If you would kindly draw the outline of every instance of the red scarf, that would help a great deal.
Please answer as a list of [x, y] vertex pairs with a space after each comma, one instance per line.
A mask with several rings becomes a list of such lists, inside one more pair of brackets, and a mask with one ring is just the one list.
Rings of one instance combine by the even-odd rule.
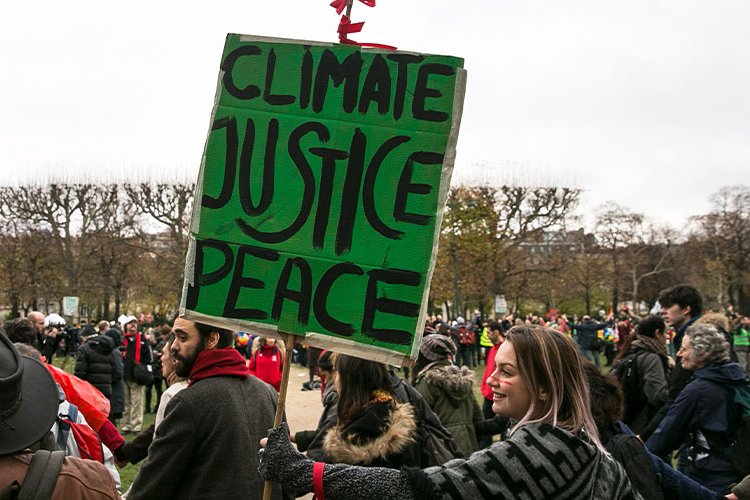
[[249, 375], [249, 370], [241, 354], [235, 349], [231, 347], [226, 348], [200, 351], [191, 369], [189, 377], [190, 381], [188, 387], [197, 381], [203, 379], [218, 376], [234, 376], [246, 379]]
[[141, 351], [140, 347], [141, 341], [141, 333], [137, 331], [137, 334], [125, 334], [124, 337], [123, 344], [126, 348], [122, 355], [124, 359], [127, 356], [128, 338], [136, 337], [135, 346], [135, 362], [140, 364], [140, 357]]

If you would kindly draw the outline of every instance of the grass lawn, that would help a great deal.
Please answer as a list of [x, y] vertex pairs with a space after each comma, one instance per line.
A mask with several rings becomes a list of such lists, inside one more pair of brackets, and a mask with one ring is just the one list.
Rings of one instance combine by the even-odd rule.
[[[123, 468], [119, 468], [119, 472], [121, 481], [121, 490], [123, 494], [127, 490], [134, 480], [140, 467], [140, 464], [129, 464]], [[72, 374], [75, 363], [74, 357], [67, 357], [61, 358], [55, 357], [52, 364]], [[155, 414], [151, 413], [145, 413], [143, 420], [142, 429], [146, 429], [154, 423]], [[152, 398], [150, 406], [155, 412], [156, 402], [155, 390], [152, 390]], [[126, 441], [130, 441], [134, 438], [135, 434], [123, 435]], [[145, 409], [145, 401], [144, 406]]]

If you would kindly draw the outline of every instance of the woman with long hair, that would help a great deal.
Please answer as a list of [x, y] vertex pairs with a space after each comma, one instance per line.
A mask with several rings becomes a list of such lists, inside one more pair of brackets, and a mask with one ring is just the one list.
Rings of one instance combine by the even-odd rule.
[[337, 415], [337, 424], [327, 430], [323, 440], [322, 449], [325, 461], [357, 465], [399, 468], [403, 466], [419, 466], [420, 456], [417, 441], [417, 424], [412, 404], [399, 402], [385, 365], [345, 355], [337, 354], [334, 361], [336, 375], [334, 382], [338, 394]]
[[476, 452], [467, 459], [455, 459], [443, 465], [424, 469], [403, 469], [363, 468], [344, 465], [315, 463], [292, 449], [286, 426], [272, 430], [262, 454], [260, 472], [268, 480], [283, 483], [301, 492], [313, 491], [330, 499], [403, 499], [556, 498], [621, 499], [639, 498], [621, 468], [602, 447], [590, 408], [589, 391], [577, 345], [563, 334], [542, 326], [524, 325], [510, 329], [506, 342], [498, 349], [495, 361], [496, 368], [489, 381], [493, 394], [493, 411], [517, 421], [508, 438]]
[[620, 381], [624, 381], [630, 375], [631, 383], [629, 388], [624, 387], [626, 408], [622, 421], [636, 434], [641, 434], [651, 419], [668, 400], [668, 375], [671, 368], [666, 345], [666, 328], [664, 319], [659, 316], [649, 316], [638, 324], [634, 333], [628, 336], [614, 361], [610, 373], [617, 376]]

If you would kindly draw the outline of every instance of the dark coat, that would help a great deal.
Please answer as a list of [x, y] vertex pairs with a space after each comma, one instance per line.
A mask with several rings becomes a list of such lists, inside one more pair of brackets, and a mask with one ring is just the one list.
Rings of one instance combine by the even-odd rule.
[[417, 377], [415, 387], [422, 395], [426, 401], [439, 417], [441, 422], [452, 435], [466, 457], [479, 449], [474, 427], [474, 422], [483, 420], [483, 416], [473, 392], [474, 372], [467, 367], [460, 368], [454, 365], [447, 359], [427, 366]]
[[603, 329], [612, 324], [611, 322], [597, 323], [591, 320], [586, 320], [580, 323], [574, 323], [570, 322], [566, 325], [572, 329], [576, 329], [577, 340], [582, 349], [587, 350], [596, 349], [596, 340], [598, 331]]
[[688, 445], [689, 459], [685, 474], [713, 490], [725, 494], [729, 492], [729, 485], [742, 479], [732, 466], [726, 455], [729, 445], [736, 436], [738, 424], [741, 416], [739, 408], [734, 404], [735, 386], [748, 383], [745, 371], [739, 364], [730, 362], [705, 366], [695, 372], [695, 379], [687, 385], [669, 409], [666, 416], [658, 428], [646, 442], [646, 446], [656, 455], [663, 456], [677, 448], [684, 443]]
[[114, 341], [109, 337], [102, 335], [97, 335], [89, 338], [87, 342], [78, 349], [74, 373], [75, 376], [90, 383], [106, 396], [110, 399], [112, 392], [112, 385], [113, 379], [117, 377], [116, 371], [117, 369], [115, 360], [112, 354], [115, 349]]
[[314, 430], [300, 431], [295, 433], [295, 440], [297, 448], [300, 452], [308, 452], [308, 456], [312, 458], [316, 456], [322, 456], [322, 443], [324, 436], [326, 430], [336, 424], [337, 416], [336, 412], [338, 399], [338, 394], [333, 383], [328, 383], [324, 391], [322, 399], [323, 407], [323, 412], [320, 417], [317, 428]]
[[668, 400], [669, 392], [665, 363], [659, 354], [632, 345], [630, 354], [635, 356], [636, 371], [644, 403], [643, 407], [635, 416], [632, 421], [625, 422], [635, 434], [640, 434], [654, 416]]
[[162, 358], [164, 345], [167, 343], [160, 336], [153, 349], [153, 355], [154, 359], [153, 368], [153, 375], [155, 379], [162, 379]]
[[[273, 426], [277, 397], [276, 391], [269, 385], [252, 376], [246, 378], [218, 376], [198, 380], [191, 386], [177, 393], [168, 403], [164, 419], [156, 430], [154, 440], [142, 465], [128, 498], [132, 500], [164, 498], [219, 500], [240, 498], [258, 500], [262, 498], [264, 484], [258, 472], [260, 441]], [[280, 485], [274, 485], [272, 499], [282, 499]]]

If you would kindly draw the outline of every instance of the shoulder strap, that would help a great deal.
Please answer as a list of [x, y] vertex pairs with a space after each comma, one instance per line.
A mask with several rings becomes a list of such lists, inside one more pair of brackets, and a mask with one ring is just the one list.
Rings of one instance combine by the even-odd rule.
[[78, 410], [77, 406], [71, 403], [69, 403], [69, 407], [68, 414], [69, 420], [74, 423], [77, 423], [78, 414]]
[[34, 454], [22, 486], [18, 496], [18, 500], [46, 500], [50, 499], [54, 490], [64, 459], [64, 452], [60, 451], [50, 452], [46, 450], [40, 450], [34, 453]]

